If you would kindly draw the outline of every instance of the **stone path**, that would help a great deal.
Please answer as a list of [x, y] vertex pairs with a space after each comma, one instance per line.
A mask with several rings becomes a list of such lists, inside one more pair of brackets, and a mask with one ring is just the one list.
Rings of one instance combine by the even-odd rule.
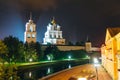
[[[87, 64], [83, 65], [71, 68], [72, 69], [69, 69], [56, 73], [52, 75], [50, 75], [46, 77], [44, 77], [38, 80], [76, 80], [74, 79], [69, 79], [73, 76], [77, 77], [81, 77], [82, 73], [80, 72], [84, 72], [91, 71], [96, 75], [96, 67], [95, 69], [94, 65], [90, 64]], [[112, 79], [102, 66], [97, 66], [97, 68], [98, 80], [112, 80]], [[97, 80], [97, 76], [92, 79], [93, 80]]]

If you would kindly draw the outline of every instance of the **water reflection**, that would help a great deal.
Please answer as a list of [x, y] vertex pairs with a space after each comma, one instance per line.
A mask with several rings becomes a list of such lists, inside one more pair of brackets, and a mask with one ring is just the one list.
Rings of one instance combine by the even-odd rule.
[[46, 74], [50, 74], [54, 72], [52, 67], [48, 67], [47, 70]]
[[34, 73], [36, 72], [29, 71], [31, 72], [26, 72], [20, 77], [24, 80], [24, 79], [27, 80], [31, 80], [35, 78], [36, 77]]
[[51, 74], [62, 70], [65, 69], [69, 68], [67, 69], [69, 69], [74, 66], [79, 65], [84, 63], [76, 62], [65, 62], [67, 63], [62, 63], [50, 65], [44, 66], [39, 66], [31, 69], [20, 71], [20, 73], [18, 73], [18, 76], [20, 76], [21, 80], [37, 80], [43, 77]]
[[32, 72], [29, 72], [29, 76], [31, 79], [32, 75]]
[[71, 64], [69, 64], [68, 66], [69, 70], [71, 68]]

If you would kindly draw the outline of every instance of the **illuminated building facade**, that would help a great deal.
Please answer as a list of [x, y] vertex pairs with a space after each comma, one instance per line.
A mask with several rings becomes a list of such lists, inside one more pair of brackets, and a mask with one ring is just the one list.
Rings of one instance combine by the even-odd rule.
[[106, 33], [105, 45], [104, 43], [101, 48], [102, 58], [102, 64], [107, 71], [111, 76], [113, 79], [114, 80], [120, 80], [120, 28], [107, 28]]
[[33, 24], [32, 15], [30, 15], [30, 19], [29, 22], [26, 23], [26, 29], [24, 35], [24, 42], [30, 43], [31, 42], [36, 42], [36, 24], [34, 22]]
[[61, 27], [57, 24], [56, 23], [54, 17], [51, 22], [52, 23], [49, 23], [47, 27], [47, 31], [45, 33], [45, 37], [43, 39], [43, 44], [47, 44], [60, 45], [64, 45], [65, 43], [65, 39], [63, 39], [62, 35], [62, 31], [60, 29]]
[[89, 40], [87, 36], [87, 41], [85, 43], [85, 49], [87, 52], [91, 52], [93, 48], [92, 49], [92, 44], [90, 40]]

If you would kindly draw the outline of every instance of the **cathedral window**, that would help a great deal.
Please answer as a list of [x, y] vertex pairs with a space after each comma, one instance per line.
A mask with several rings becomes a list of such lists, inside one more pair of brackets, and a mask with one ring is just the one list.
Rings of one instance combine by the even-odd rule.
[[52, 35], [50, 35], [50, 38], [52, 38]]
[[30, 32], [33, 32], [33, 28], [34, 27], [30, 26]]
[[56, 38], [56, 35], [54, 35], [54, 38]]
[[32, 34], [32, 38], [35, 38], [35, 34]]
[[31, 37], [30, 34], [27, 34], [27, 38], [30, 38]]
[[60, 38], [60, 35], [58, 35], [58, 38]]

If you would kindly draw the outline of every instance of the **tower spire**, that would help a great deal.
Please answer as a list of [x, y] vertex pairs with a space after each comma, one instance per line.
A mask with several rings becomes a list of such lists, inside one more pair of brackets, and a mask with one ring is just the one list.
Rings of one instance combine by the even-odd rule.
[[51, 23], [54, 24], [56, 24], [55, 17], [53, 16]]
[[86, 42], [90, 42], [88, 35], [87, 36]]
[[32, 20], [32, 12], [30, 12], [30, 20]]

